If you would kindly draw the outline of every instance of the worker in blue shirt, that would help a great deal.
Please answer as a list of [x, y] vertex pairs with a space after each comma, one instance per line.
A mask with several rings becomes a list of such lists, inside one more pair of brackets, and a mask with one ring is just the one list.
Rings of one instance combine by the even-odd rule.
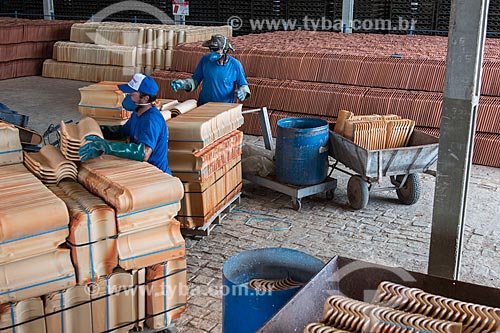
[[202, 105], [208, 102], [219, 102], [234, 103], [236, 98], [240, 101], [244, 101], [250, 97], [250, 92], [243, 68], [240, 62], [228, 54], [229, 50], [235, 51], [227, 37], [219, 34], [212, 36], [210, 40], [204, 42], [202, 46], [210, 48], [210, 53], [203, 56], [199, 62], [192, 77], [188, 79], [179, 79], [171, 81], [171, 86], [175, 93], [179, 89], [183, 89], [189, 92], [194, 91], [197, 87], [203, 81], [202, 89], [199, 95], [198, 105]]
[[158, 86], [154, 79], [148, 75], [136, 73], [128, 84], [117, 85], [121, 91], [127, 94], [122, 103], [123, 108], [133, 112], [130, 118], [123, 126], [101, 127], [105, 138], [112, 139], [122, 139], [126, 138], [128, 143], [118, 142], [111, 142], [94, 135], [84, 137], [88, 142], [78, 150], [82, 161], [99, 156], [104, 153], [139, 161], [146, 161], [167, 173], [171, 174], [168, 164], [167, 154], [168, 150], [168, 129], [165, 121], [158, 108], [154, 105], [158, 91]]

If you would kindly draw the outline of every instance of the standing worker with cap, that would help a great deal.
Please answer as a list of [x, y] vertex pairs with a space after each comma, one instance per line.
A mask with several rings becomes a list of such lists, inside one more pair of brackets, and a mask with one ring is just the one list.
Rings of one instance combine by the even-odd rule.
[[111, 139], [122, 139], [127, 138], [128, 143], [116, 142], [110, 142], [99, 137], [93, 135], [85, 137], [89, 142], [79, 149], [79, 154], [81, 157], [81, 161], [91, 158], [97, 157], [104, 153], [139, 161], [146, 161], [167, 173], [171, 174], [168, 164], [167, 151], [168, 153], [168, 129], [165, 121], [162, 115], [158, 109], [154, 104], [158, 90], [158, 85], [150, 75], [136, 73], [128, 84], [124, 84], [118, 85], [118, 88], [127, 95], [122, 103], [123, 108], [133, 112], [129, 120], [122, 126], [103, 127], [103, 132], [104, 136]]
[[193, 78], [173, 80], [171, 86], [175, 93], [179, 89], [183, 89], [189, 92], [194, 91], [203, 80], [202, 88], [199, 96], [198, 105], [202, 105], [208, 102], [217, 102], [234, 103], [235, 97], [242, 102], [250, 97], [250, 92], [243, 68], [240, 62], [228, 54], [229, 50], [235, 51], [227, 37], [219, 34], [212, 36], [210, 40], [204, 42], [202, 46], [209, 48], [211, 52], [203, 56], [200, 60], [192, 77]]

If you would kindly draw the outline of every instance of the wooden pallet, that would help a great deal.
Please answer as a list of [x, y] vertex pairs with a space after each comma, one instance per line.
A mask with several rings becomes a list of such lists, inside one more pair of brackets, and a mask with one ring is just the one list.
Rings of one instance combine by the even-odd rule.
[[241, 192], [238, 192], [234, 197], [230, 199], [228, 203], [227, 203], [212, 216], [202, 227], [198, 227], [191, 229], [181, 228], [181, 232], [183, 236], [196, 237], [203, 237], [208, 236], [213, 229], [218, 225], [222, 224], [222, 220], [238, 205], [241, 203]]

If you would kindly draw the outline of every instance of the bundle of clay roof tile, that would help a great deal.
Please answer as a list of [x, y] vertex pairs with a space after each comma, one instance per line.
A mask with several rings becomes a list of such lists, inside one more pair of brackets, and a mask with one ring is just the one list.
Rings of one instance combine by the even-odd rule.
[[126, 269], [141, 268], [184, 255], [184, 241], [180, 233], [179, 222], [173, 219], [180, 208], [180, 201], [184, 194], [180, 180], [165, 173], [148, 163], [122, 159], [112, 156], [104, 155], [98, 158], [88, 160], [82, 163], [78, 176], [79, 182], [92, 192], [100, 197], [115, 209], [118, 234], [117, 244], [120, 266]]
[[42, 295], [75, 285], [75, 272], [71, 262], [70, 251], [66, 249], [59, 249], [58, 245], [64, 242], [68, 234], [68, 226], [69, 218], [67, 208], [63, 201], [56, 196], [21, 164], [0, 166], [0, 228], [2, 232], [0, 236], [0, 297], [0, 303], [12, 302]]
[[36, 20], [5, 18], [0, 18], [0, 79], [6, 79], [24, 76], [39, 75], [42, 73], [42, 66], [45, 59], [52, 57], [52, 50], [54, 41], [61, 40], [69, 40], [70, 26], [76, 21], [56, 21]]
[[169, 128], [169, 165], [173, 174], [183, 181], [185, 196], [182, 201], [180, 211], [177, 217], [184, 228], [202, 227], [226, 204], [238, 194], [241, 188], [241, 148], [243, 137], [242, 132], [236, 130], [243, 122], [241, 111], [241, 104], [219, 103], [208, 103], [167, 121]]
[[89, 117], [86, 117], [76, 124], [67, 124], [61, 120], [60, 126], [61, 124], [60, 132], [61, 136], [60, 149], [65, 158], [71, 161], [80, 161], [80, 157], [78, 154], [79, 148], [86, 143], [85, 137], [89, 135], [94, 135], [103, 138], [103, 135], [99, 125], [95, 120]]
[[21, 163], [23, 162], [22, 146], [20, 140], [19, 133], [18, 129], [14, 126], [4, 122], [0, 122], [0, 166]]
[[59, 42], [54, 45], [54, 59], [46, 61], [43, 65], [43, 76], [90, 81], [125, 81], [135, 72], [151, 73], [155, 69], [165, 69], [171, 66], [173, 48], [180, 43], [208, 40], [211, 35], [216, 33], [231, 36], [232, 32], [231, 26], [219, 26], [213, 27], [164, 25], [114, 22], [88, 22], [73, 25], [71, 29], [71, 42]]
[[118, 264], [118, 258], [116, 244], [116, 234], [115, 211], [98, 197], [90, 193], [81, 185], [73, 181], [64, 181], [55, 186], [48, 187], [51, 191], [64, 201], [68, 208], [70, 217], [69, 229], [68, 245], [71, 251], [71, 255], [76, 268], [77, 276], [77, 280], [80, 285], [85, 285], [90, 282], [96, 282], [99, 277], [110, 274]]
[[334, 131], [352, 141], [356, 144], [368, 150], [373, 150], [403, 147], [407, 146], [416, 123], [412, 120], [404, 119], [396, 115], [383, 115], [355, 116], [352, 112], [344, 110], [340, 110], [338, 118], [335, 124]]
[[75, 163], [66, 159], [58, 148], [50, 145], [46, 145], [41, 148], [39, 152], [24, 153], [24, 163], [27, 168], [44, 183], [49, 185], [58, 183], [63, 179], [69, 178], [70, 179], [76, 180], [77, 176], [77, 167]]

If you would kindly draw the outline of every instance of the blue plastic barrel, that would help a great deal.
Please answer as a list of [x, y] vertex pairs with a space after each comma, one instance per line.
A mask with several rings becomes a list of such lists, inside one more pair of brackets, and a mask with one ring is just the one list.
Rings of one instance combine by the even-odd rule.
[[276, 177], [279, 182], [296, 185], [311, 185], [323, 182], [327, 176], [328, 166], [328, 155], [329, 127], [327, 121], [317, 118], [285, 118], [277, 121], [276, 152]]
[[254, 333], [284, 305], [300, 288], [267, 292], [257, 291], [247, 287], [249, 281], [253, 279], [266, 279], [275, 280], [289, 277], [298, 282], [306, 283], [323, 268], [324, 263], [318, 259], [299, 251], [283, 248], [267, 248], [242, 252], [228, 259], [223, 268], [223, 333]]

